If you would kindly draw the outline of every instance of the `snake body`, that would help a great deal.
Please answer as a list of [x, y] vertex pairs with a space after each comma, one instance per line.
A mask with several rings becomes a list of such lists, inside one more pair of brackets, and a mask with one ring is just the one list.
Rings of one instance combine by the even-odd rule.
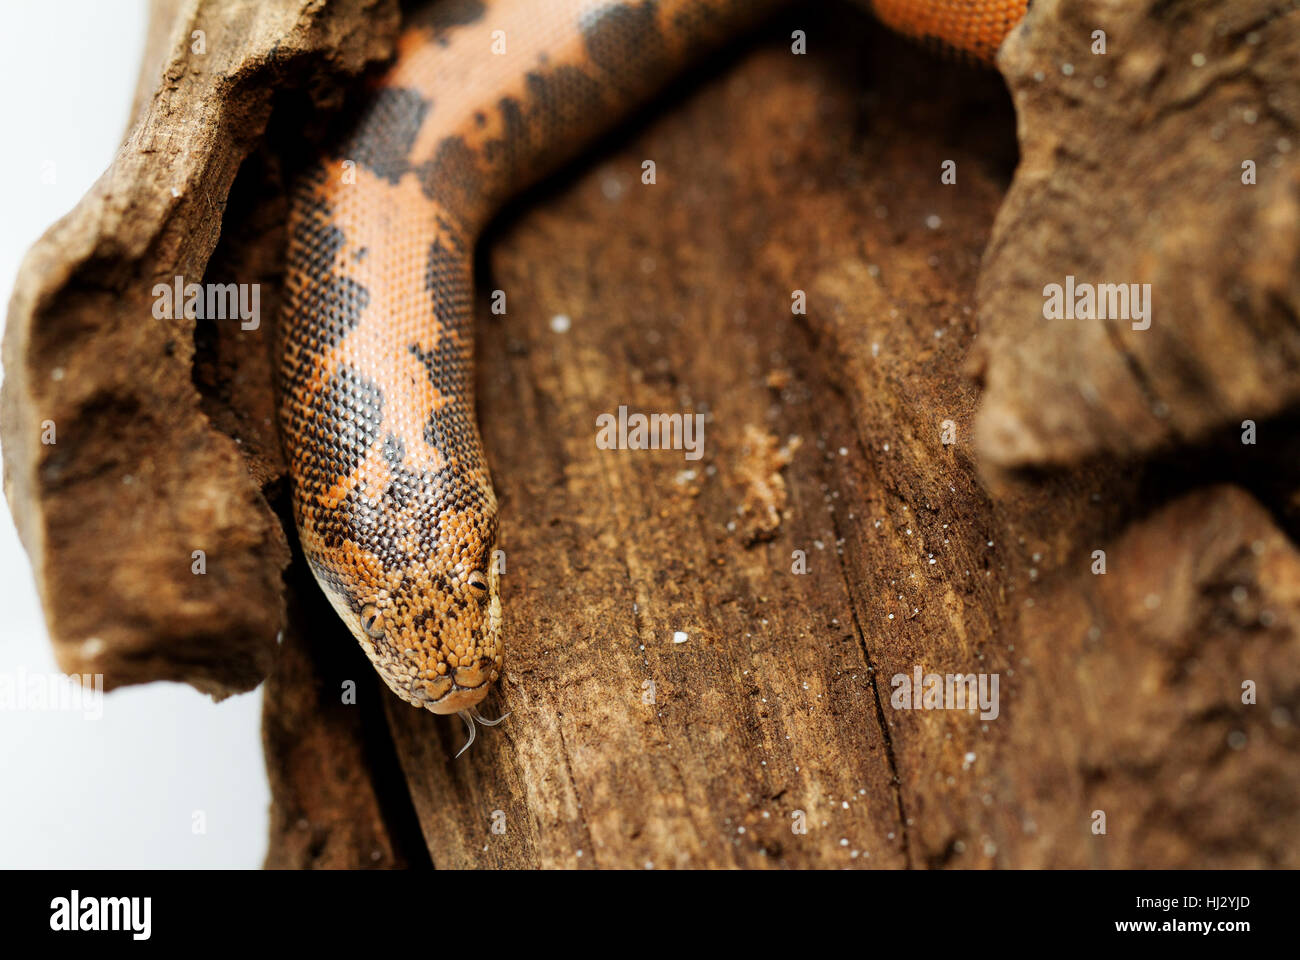
[[[393, 66], [370, 89], [368, 105], [324, 151], [295, 188], [289, 222], [285, 309], [279, 325], [279, 412], [300, 542], [316, 579], [387, 685], [405, 701], [439, 714], [470, 711], [504, 669], [497, 557], [497, 505], [477, 425], [473, 377], [472, 255], [476, 236], [502, 201], [574, 154], [693, 60], [774, 4], [765, 0], [647, 0], [611, 3], [588, 0], [445, 0], [407, 22]], [[1024, 12], [1029, 0], [873, 0], [875, 14], [895, 29], [987, 62]]]

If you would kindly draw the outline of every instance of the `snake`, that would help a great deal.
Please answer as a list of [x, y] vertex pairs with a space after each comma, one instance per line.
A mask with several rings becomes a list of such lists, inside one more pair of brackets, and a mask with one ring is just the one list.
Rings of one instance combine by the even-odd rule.
[[[405, 702], [436, 714], [460, 714], [473, 741], [477, 708], [504, 670], [497, 502], [479, 430], [474, 392], [473, 255], [476, 238], [503, 202], [573, 157], [688, 66], [779, 4], [765, 0], [447, 0], [409, 14], [396, 41], [396, 56], [312, 155], [290, 193], [284, 307], [276, 328], [277, 404], [299, 544], [318, 585], [388, 688]], [[887, 27], [976, 63], [991, 64], [1005, 36], [1026, 13], [1029, 0], [861, 0]]]

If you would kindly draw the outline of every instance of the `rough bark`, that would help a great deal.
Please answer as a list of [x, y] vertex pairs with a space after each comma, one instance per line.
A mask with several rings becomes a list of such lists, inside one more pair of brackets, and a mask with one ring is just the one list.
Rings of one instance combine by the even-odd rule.
[[[275, 797], [270, 866], [1297, 866], [1300, 581], [1294, 348], [1297, 162], [1278, 143], [1294, 117], [1297, 14], [1281, 3], [1038, 3], [1001, 58], [1007, 80], [935, 63], [845, 7], [791, 15], [671, 90], [654, 109], [507, 211], [480, 246], [479, 413], [500, 499], [509, 667], [487, 710], [513, 713], [457, 761], [462, 724], [415, 710], [387, 695], [296, 559], [287, 571], [288, 621], [266, 696], [266, 743]], [[165, 590], [135, 636], [157, 654], [127, 679], [177, 676], [229, 690], [257, 680], [277, 617], [281, 532], [288, 515], [264, 342], [221, 323], [201, 325], [166, 369], [211, 446], [231, 445], [227, 470], [205, 476], [226, 499], [249, 504], [230, 530], [263, 532], [236, 552], [245, 574], [227, 585], [249, 623], [189, 659], [207, 629]], [[207, 279], [263, 280], [264, 311], [274, 315], [286, 184], [319, 123], [288, 95], [231, 191], [214, 188]], [[1152, 328], [1043, 320], [1042, 287], [1065, 276], [1155, 284]], [[629, 411], [706, 413], [704, 456], [597, 448], [597, 415]], [[64, 490], [40, 486], [39, 448], [10, 456], [11, 503], [31, 505], [26, 540], [75, 503], [123, 504], [121, 478], [103, 470]], [[922, 673], [998, 675], [999, 716], [895, 707], [892, 679]], [[19, 386], [6, 386], [5, 441], [39, 419], [31, 372], [60, 362], [50, 343], [9, 336], [5, 364], [20, 363]], [[100, 290], [68, 267], [39, 282], [89, 298]], [[118, 335], [105, 323], [60, 346], [94, 352]], [[119, 599], [90, 589], [81, 616], [113, 619]], [[168, 274], [149, 242], [123, 276]], [[61, 616], [47, 548], [37, 566], [54, 624]], [[170, 439], [147, 450], [171, 470], [191, 469]], [[376, 25], [371, 44], [338, 72], [356, 70], [391, 37]], [[109, 406], [99, 429], [110, 438], [136, 429]], [[1238, 153], [1257, 157], [1259, 184], [1241, 186]], [[193, 502], [167, 502], [171, 522], [197, 523]], [[85, 517], [93, 537], [123, 536], [120, 523]], [[809, 30], [809, 55], [789, 55], [792, 27]], [[1242, 445], [1235, 423], [1257, 419], [1261, 443]], [[1109, 32], [1105, 58], [1087, 53], [1092, 28]], [[504, 289], [509, 313], [493, 316], [485, 297]], [[943, 161], [956, 161], [957, 184], [939, 182]], [[643, 160], [656, 161], [657, 183], [640, 182]], [[77, 382], [113, 375], [83, 364]]]
[[[1013, 32], [999, 59], [1015, 102], [1022, 146], [1021, 164], [996, 221], [979, 287], [982, 362], [987, 368], [987, 388], [977, 422], [977, 442], [985, 468], [1079, 464], [1090, 456], [1140, 454], [1238, 431], [1242, 419], [1262, 420], [1291, 408], [1300, 396], [1300, 92], [1300, 6], [1293, 0], [1090, 0], [1037, 0], [1024, 30]], [[1043, 287], [1071, 276], [1092, 283], [1150, 283], [1153, 310], [1146, 330], [1125, 319], [1045, 321]], [[1092, 53], [1097, 30], [1105, 31], [1106, 54]], [[1246, 161], [1254, 163], [1254, 184], [1244, 184]]]

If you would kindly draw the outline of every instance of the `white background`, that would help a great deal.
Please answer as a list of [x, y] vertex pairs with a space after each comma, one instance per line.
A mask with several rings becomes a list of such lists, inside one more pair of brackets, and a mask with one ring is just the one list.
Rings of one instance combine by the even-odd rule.
[[[260, 740], [261, 690], [216, 704], [187, 686], [157, 683], [106, 694], [101, 720], [85, 719], [81, 713], [0, 709], [0, 867], [258, 867], [265, 854], [269, 796]], [[6, 308], [23, 253], [47, 226], [71, 209], [112, 160], [126, 127], [146, 29], [146, 2], [135, 0], [5, 0], [0, 40], [0, 304]], [[5, 503], [0, 514], [0, 676], [57, 672], [28, 563]], [[194, 832], [196, 811], [206, 820], [206, 833]], [[41, 182], [53, 162], [56, 183]]]

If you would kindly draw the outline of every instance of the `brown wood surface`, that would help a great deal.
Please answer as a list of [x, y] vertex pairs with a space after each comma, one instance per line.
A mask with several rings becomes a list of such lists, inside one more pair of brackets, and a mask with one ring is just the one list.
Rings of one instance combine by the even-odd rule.
[[[85, 211], [64, 230], [110, 229], [137, 242], [100, 248], [95, 277], [59, 269], [49, 244], [11, 310], [4, 421], [7, 482], [67, 664], [62, 591], [73, 555], [51, 551], [49, 530], [74, 521], [100, 541], [131, 534], [155, 581], [194, 537], [227, 531], [231, 561], [205, 601], [228, 617], [217, 630], [164, 589], [103, 651], [123, 682], [177, 675], [217, 694], [253, 685], [282, 637], [267, 686], [265, 735], [274, 796], [270, 866], [767, 867], [1297, 866], [1300, 567], [1293, 378], [1296, 152], [1277, 146], [1293, 128], [1295, 4], [1194, 2], [1175, 17], [1163, 3], [1039, 2], [1002, 57], [1003, 78], [935, 61], [841, 5], [784, 15], [668, 92], [657, 105], [503, 214], [479, 249], [479, 414], [500, 500], [508, 670], [485, 713], [513, 712], [457, 761], [462, 722], [414, 710], [386, 693], [294, 554], [286, 574], [286, 616], [250, 604], [274, 603], [291, 533], [269, 381], [268, 333], [180, 323], [172, 338], [195, 345], [173, 362], [162, 341], [132, 342], [186, 406], [186, 429], [243, 470], [203, 476], [248, 514], [198, 513], [186, 488], [148, 486], [148, 496], [195, 529], [150, 541], [106, 512], [90, 523], [77, 503], [121, 501], [121, 477], [89, 465], [75, 488], [48, 484], [48, 452], [12, 442], [40, 417], [47, 376], [69, 341], [123, 362], [122, 331], [83, 309], [108, 276], [143, 302], [137, 279], [176, 272], [174, 247], [140, 242], [140, 218], [107, 225]], [[181, 206], [207, 230], [195, 259], [207, 280], [261, 280], [272, 320], [281, 266], [285, 187], [328, 109], [353, 72], [388, 48], [392, 24], [354, 3], [277, 69], [297, 80], [255, 107], [267, 129], [233, 183], [235, 156], [191, 171], [211, 207]], [[1043, 324], [1040, 288], [1076, 267], [1125, 281], [1155, 278], [1177, 312], [1157, 313], [1156, 339]], [[619, 409], [706, 414], [704, 452], [599, 450], [596, 417]], [[922, 672], [999, 676], [999, 715], [895, 708], [890, 678]], [[1232, 110], [1238, 145], [1260, 157], [1259, 194], [1204, 186], [1240, 177], [1233, 149], [1195, 146]], [[1091, 60], [1079, 30], [1096, 22], [1111, 29], [1111, 60]], [[79, 599], [77, 630], [122, 602], [92, 591]], [[147, 449], [173, 472], [198, 468], [171, 439]], [[97, 429], [130, 433], [139, 405], [106, 409]], [[81, 318], [62, 341], [11, 332]], [[196, 97], [175, 53], [165, 73]], [[808, 30], [809, 53], [789, 53], [793, 28]], [[1239, 442], [1244, 418], [1258, 419], [1259, 443]], [[116, 397], [111, 362], [91, 384]], [[939, 182], [943, 161], [956, 161], [957, 184]], [[507, 294], [504, 317], [487, 309], [496, 289]], [[1245, 257], [1241, 232], [1269, 241]], [[643, 160], [656, 162], [655, 184], [640, 182]], [[791, 313], [794, 290], [806, 293], [806, 315]], [[1198, 75], [1192, 48], [1215, 59]], [[128, 162], [112, 183], [135, 184]]]
[[[481, 312], [481, 421], [503, 505], [504, 597], [511, 658], [500, 702], [514, 714], [460, 762], [445, 759], [462, 737], [459, 720], [437, 721], [393, 703], [387, 710], [434, 862], [461, 865], [613, 866], [911, 864], [921, 855], [909, 782], [969, 749], [986, 754], [991, 740], [968, 715], [901, 749], [916, 734], [888, 708], [889, 689], [877, 675], [905, 659], [969, 670], [1004, 611], [988, 609], [988, 560], [1002, 568], [1006, 554], [983, 547], [996, 529], [964, 455], [939, 444], [939, 420], [952, 417], [965, 426], [976, 396], [953, 372], [973, 335], [971, 299], [978, 261], [1009, 170], [1011, 115], [995, 77], [928, 70], [929, 62], [853, 17], [849, 34], [814, 57], [793, 57], [780, 39], [753, 52], [616, 149], [582, 167], [558, 194], [529, 205], [489, 248], [487, 280], [508, 295], [508, 317]], [[606, 451], [595, 446], [596, 417], [624, 405], [633, 412], [707, 411], [703, 460], [688, 462], [681, 451]], [[741, 509], [755, 486], [778, 482], [788, 489], [771, 539], [748, 546]], [[783, 472], [760, 442], [802, 441]], [[951, 156], [963, 174], [961, 190], [942, 187], [935, 171]], [[807, 292], [808, 316], [791, 315], [791, 291]], [[506, 834], [489, 834], [492, 810], [505, 811]], [[642, 160], [656, 161], [657, 183], [640, 183]], [[807, 574], [792, 574], [794, 550], [807, 554]], [[808, 833], [791, 833], [795, 811], [806, 813]], [[572, 318], [567, 333], [551, 329], [555, 314]]]

